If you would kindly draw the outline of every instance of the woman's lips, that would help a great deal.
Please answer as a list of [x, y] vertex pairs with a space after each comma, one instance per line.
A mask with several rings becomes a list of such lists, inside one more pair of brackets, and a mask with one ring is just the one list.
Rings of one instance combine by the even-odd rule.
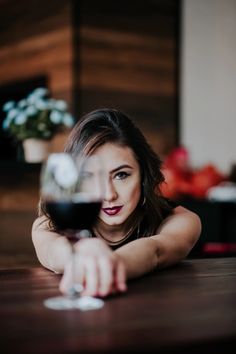
[[110, 216], [113, 216], [119, 213], [123, 206], [114, 206], [116, 207], [108, 208], [102, 208], [103, 212]]

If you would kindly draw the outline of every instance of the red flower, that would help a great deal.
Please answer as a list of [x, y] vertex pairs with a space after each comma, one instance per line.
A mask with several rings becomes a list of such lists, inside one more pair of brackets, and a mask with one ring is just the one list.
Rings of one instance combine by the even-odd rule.
[[226, 177], [221, 174], [213, 164], [209, 164], [196, 171], [190, 168], [188, 151], [185, 148], [181, 147], [175, 149], [168, 155], [165, 161], [162, 171], [165, 178], [165, 182], [161, 186], [161, 190], [164, 196], [173, 199], [177, 199], [187, 195], [192, 196], [198, 198], [204, 198], [209, 188], [213, 187], [226, 180]]

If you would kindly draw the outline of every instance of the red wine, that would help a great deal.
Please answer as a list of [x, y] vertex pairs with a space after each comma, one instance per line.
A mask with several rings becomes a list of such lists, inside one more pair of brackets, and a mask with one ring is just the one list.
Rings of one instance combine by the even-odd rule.
[[[46, 211], [50, 217], [55, 226], [61, 231], [72, 230], [77, 230], [90, 229], [95, 223], [99, 213], [101, 206], [101, 202], [76, 202], [64, 201], [62, 202], [58, 201], [54, 202], [50, 201], [45, 203]], [[73, 238], [71, 233], [68, 234], [68, 239]]]

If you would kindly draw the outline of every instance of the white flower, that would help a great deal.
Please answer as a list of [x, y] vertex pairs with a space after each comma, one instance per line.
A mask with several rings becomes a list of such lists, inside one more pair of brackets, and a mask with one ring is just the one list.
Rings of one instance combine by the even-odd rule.
[[[52, 138], [62, 126], [67, 127], [72, 127], [74, 122], [73, 117], [67, 112], [68, 104], [62, 99], [57, 100], [46, 96], [49, 92], [47, 88], [41, 87], [34, 89], [25, 99], [22, 99], [18, 102], [10, 101], [6, 102], [3, 106], [3, 110], [6, 112], [6, 116], [2, 124], [3, 130], [9, 130], [9, 132], [19, 140], [23, 140], [31, 137], [35, 137], [45, 139]], [[28, 120], [33, 124], [24, 124]]]
[[39, 97], [42, 97], [49, 93], [49, 90], [45, 88], [41, 87], [42, 88], [36, 88], [33, 92], [33, 94]]
[[17, 125], [21, 125], [25, 123], [27, 119], [27, 117], [23, 112], [19, 114], [15, 119], [15, 124]]
[[63, 100], [56, 100], [54, 104], [54, 108], [59, 109], [57, 110], [65, 111], [67, 108], [67, 103]]
[[59, 186], [63, 188], [70, 188], [74, 186], [77, 181], [78, 175], [78, 173], [75, 164], [73, 160], [70, 156], [65, 153], [65, 154], [60, 153], [62, 154], [53, 153], [49, 158], [48, 165], [51, 170], [55, 169], [54, 170], [54, 175], [55, 179]]
[[50, 114], [50, 119], [52, 123], [56, 124], [60, 124], [62, 120], [63, 117], [61, 113], [57, 111], [52, 111]]
[[27, 106], [28, 103], [26, 99], [23, 99], [18, 102], [18, 106], [19, 108], [23, 108]]
[[18, 109], [13, 109], [9, 111], [7, 115], [7, 119], [11, 120], [15, 118], [20, 112]]
[[25, 114], [28, 116], [32, 116], [35, 115], [38, 111], [33, 105], [28, 106], [25, 110]]
[[9, 101], [4, 104], [2, 109], [6, 112], [10, 110], [14, 107], [15, 103], [14, 101]]
[[60, 163], [60, 159], [64, 158], [63, 157], [63, 153], [52, 153], [51, 155], [50, 153], [48, 160], [48, 164], [47, 164], [49, 169], [52, 170]]
[[10, 126], [11, 123], [16, 116], [17, 118], [17, 116], [20, 112], [20, 111], [16, 109], [11, 109], [13, 110], [8, 111], [7, 115], [4, 121], [3, 122], [2, 126], [4, 130], [7, 130]]
[[37, 95], [35, 95], [32, 93], [28, 95], [27, 100], [28, 104], [35, 104], [35, 102], [39, 99]]
[[54, 109], [55, 107], [56, 100], [52, 98], [47, 101], [48, 107], [50, 109]]
[[9, 128], [11, 120], [7, 118], [3, 121], [3, 125], [2, 126], [4, 130], [7, 130]]
[[33, 103], [35, 103], [35, 107], [40, 110], [44, 110], [48, 109], [48, 105], [47, 102], [46, 102], [43, 100], [39, 98]]
[[74, 125], [74, 120], [71, 114], [67, 113], [66, 112], [63, 116], [63, 122], [65, 125], [66, 126], [70, 128], [71, 127]]

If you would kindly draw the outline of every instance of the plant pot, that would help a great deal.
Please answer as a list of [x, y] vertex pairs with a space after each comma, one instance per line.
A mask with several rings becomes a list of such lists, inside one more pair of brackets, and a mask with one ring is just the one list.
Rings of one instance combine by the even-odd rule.
[[39, 163], [44, 161], [47, 157], [50, 151], [50, 141], [48, 140], [44, 140], [32, 138], [23, 141], [23, 145], [25, 161], [31, 163]]

